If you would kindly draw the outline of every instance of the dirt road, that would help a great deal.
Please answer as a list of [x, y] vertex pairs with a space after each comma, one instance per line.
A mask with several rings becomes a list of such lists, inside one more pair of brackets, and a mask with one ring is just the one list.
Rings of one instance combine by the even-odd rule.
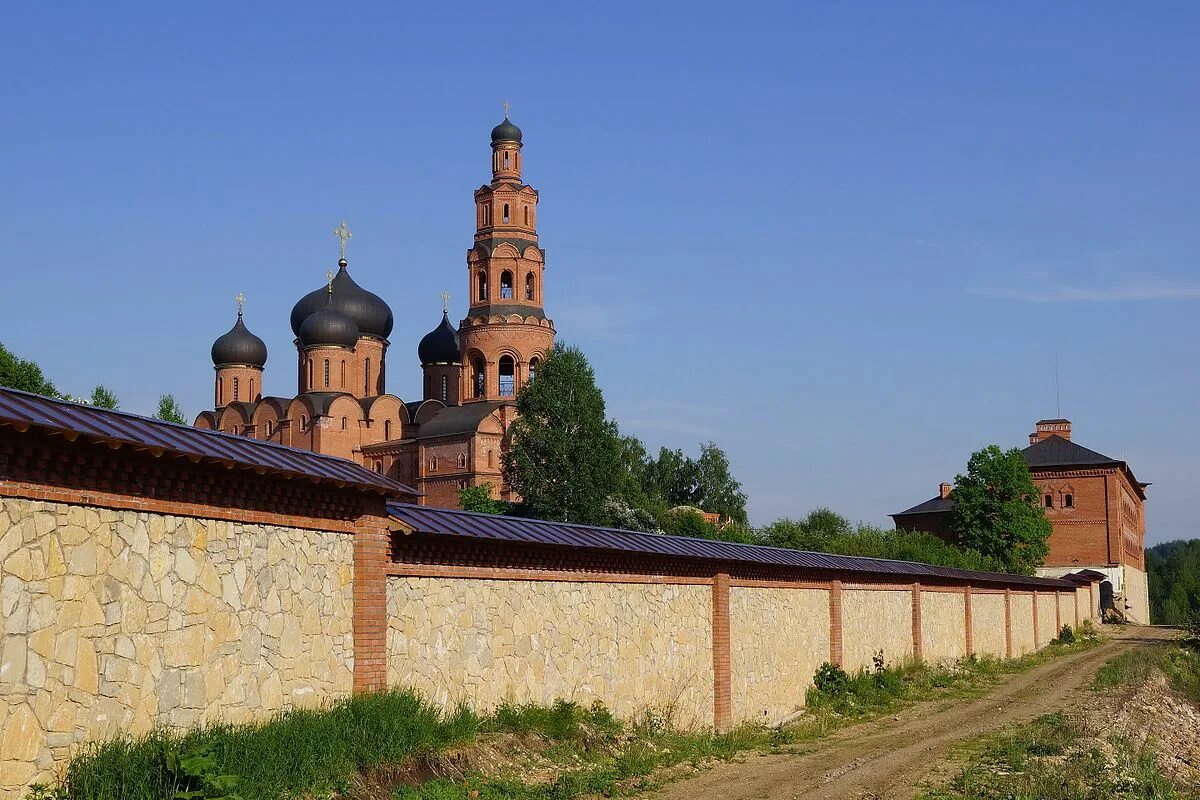
[[890, 717], [845, 729], [799, 753], [752, 756], [740, 763], [725, 763], [700, 776], [668, 786], [654, 797], [664, 800], [746, 800], [764, 798], [801, 798], [808, 800], [903, 800], [914, 797], [919, 783], [946, 759], [950, 745], [1066, 707], [1085, 689], [1101, 664], [1122, 650], [1169, 637], [1171, 632], [1148, 628], [1130, 628], [1096, 648], [1060, 658], [1004, 680], [976, 699], [920, 704]]

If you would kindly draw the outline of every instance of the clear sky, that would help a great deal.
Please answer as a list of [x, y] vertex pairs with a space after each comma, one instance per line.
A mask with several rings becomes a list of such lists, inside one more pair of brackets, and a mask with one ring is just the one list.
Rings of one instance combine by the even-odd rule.
[[349, 221], [351, 274], [395, 309], [388, 388], [408, 400], [420, 392], [416, 341], [440, 320], [440, 291], [449, 289], [457, 318], [465, 311], [465, 255], [473, 230], [472, 190], [489, 178], [488, 134], [507, 98], [525, 135], [525, 178], [540, 191], [539, 228], [548, 256], [545, 299], [561, 338], [586, 350], [620, 426], [648, 443], [692, 450], [709, 438], [728, 450], [756, 523], [826, 505], [869, 523], [930, 497], [983, 444], [1023, 445], [1036, 419], [1056, 416], [1055, 361], [1060, 364], [1061, 414], [1074, 420], [1076, 442], [1129, 462], [1149, 488], [1149, 541], [1200, 535], [1193, 504], [1200, 495], [1200, 155], [1200, 3], [640, 3], [150, 3], [10, 3], [0, 34], [0, 260], [0, 341], [41, 364], [62, 390], [83, 393], [103, 381], [135, 412], [152, 413], [159, 392], [174, 392], [191, 417], [212, 401], [211, 341], [234, 322], [234, 294], [247, 294], [246, 323], [268, 343], [267, 392], [295, 393], [288, 313], [295, 300], [321, 283], [338, 255], [333, 226]]

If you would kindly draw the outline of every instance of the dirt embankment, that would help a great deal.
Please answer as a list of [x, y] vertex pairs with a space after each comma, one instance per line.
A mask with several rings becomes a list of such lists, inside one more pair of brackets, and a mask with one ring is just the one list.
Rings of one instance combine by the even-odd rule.
[[1137, 746], [1148, 741], [1153, 749], [1160, 767], [1174, 781], [1200, 788], [1200, 709], [1173, 691], [1162, 673], [1154, 672], [1148, 681], [1121, 704], [1115, 715], [1112, 729]]
[[977, 699], [918, 705], [895, 716], [845, 730], [796, 753], [751, 756], [742, 761], [724, 764], [698, 777], [665, 787], [657, 796], [666, 800], [746, 800], [764, 798], [803, 798], [807, 800], [851, 800], [855, 798], [898, 800], [915, 797], [920, 783], [939, 770], [951, 769], [946, 760], [952, 744], [1018, 724], [1070, 705], [1090, 683], [1100, 665], [1124, 649], [1162, 641], [1174, 634], [1156, 629], [1131, 628], [1096, 648], [1057, 659], [1006, 679]]

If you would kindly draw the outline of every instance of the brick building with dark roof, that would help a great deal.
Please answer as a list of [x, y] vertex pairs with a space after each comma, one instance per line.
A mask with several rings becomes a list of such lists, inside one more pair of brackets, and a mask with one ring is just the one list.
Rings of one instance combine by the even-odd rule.
[[235, 324], [212, 345], [215, 370], [214, 408], [198, 415], [195, 426], [279, 443], [345, 458], [422, 491], [422, 503], [457, 508], [459, 489], [489, 483], [498, 497], [512, 499], [502, 480], [501, 455], [515, 410], [515, 395], [553, 348], [554, 328], [543, 307], [544, 250], [539, 246], [536, 225], [538, 192], [522, 181], [522, 132], [507, 118], [491, 132], [492, 180], [474, 191], [476, 230], [466, 257], [468, 311], [458, 326], [451, 324], [447, 304], [440, 322], [415, 348], [423, 374], [422, 399], [406, 402], [386, 391], [387, 360], [394, 315], [386, 301], [354, 282], [344, 253], [350, 233], [343, 223], [335, 232], [342, 241], [342, 256], [326, 284], [302, 297], [291, 311], [290, 324], [295, 335], [297, 392], [293, 397], [264, 394], [265, 343], [247, 329], [240, 306]]
[[[1039, 420], [1026, 448], [1022, 451], [1034, 482], [1041, 489], [1041, 502], [1053, 528], [1049, 541], [1049, 554], [1037, 574], [1051, 578], [1089, 568], [1105, 575], [1101, 590], [1106, 604], [1125, 614], [1131, 621], [1149, 623], [1148, 590], [1144, 558], [1146, 483], [1138, 480], [1127, 463], [1082, 446], [1071, 440], [1072, 422], [1064, 419]], [[891, 516], [897, 529], [926, 531], [950, 539], [949, 520], [953, 504], [952, 485], [943, 482], [938, 496]]]

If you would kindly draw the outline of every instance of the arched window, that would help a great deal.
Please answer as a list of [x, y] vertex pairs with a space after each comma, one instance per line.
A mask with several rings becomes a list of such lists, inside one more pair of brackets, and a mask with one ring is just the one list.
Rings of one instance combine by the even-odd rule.
[[1049, 493], [1044, 496], [1044, 504], [1046, 508], [1053, 508], [1053, 496]]
[[348, 422], [348, 417], [342, 417], [341, 422], [341, 427], [342, 431], [347, 430]]
[[514, 360], [511, 356], [505, 355], [500, 358], [499, 363], [499, 392], [501, 396], [513, 396], [515, 392], [515, 364]]
[[510, 209], [509, 204], [503, 204], [503, 223], [507, 224], [510, 220]]
[[384, 441], [390, 441], [391, 437], [391, 424], [390, 420], [385, 420], [384, 425]]
[[344, 388], [346, 387], [346, 364], [345, 360], [342, 360], [340, 366], [340, 386]]
[[486, 272], [480, 271], [477, 275], [477, 299], [481, 301], [488, 299], [488, 289]]
[[217, 382], [217, 390], [216, 405], [218, 406], [222, 405], [223, 397], [223, 377], [218, 377]]
[[233, 379], [233, 400], [236, 402], [240, 400], [239, 387], [239, 378], [235, 376]]
[[307, 431], [308, 421], [306, 415], [301, 414], [301, 432]]
[[251, 377], [249, 384], [249, 390], [248, 401], [254, 402], [255, 400], [254, 381]]
[[513, 274], [506, 270], [502, 272], [500, 280], [500, 297], [503, 299], [512, 298], [514, 290], [513, 283]]
[[503, 166], [508, 169], [510, 162], [510, 156], [508, 151], [505, 151], [503, 155]]
[[1069, 493], [1064, 495], [1064, 502], [1063, 504], [1065, 508], [1073, 508], [1073, 495]]
[[525, 299], [532, 302], [535, 298], [535, 281], [533, 273], [531, 272], [527, 274], [525, 281]]
[[324, 365], [324, 385], [327, 389], [330, 385], [330, 364], [329, 359], [324, 359], [323, 363]]
[[485, 382], [485, 366], [482, 357], [478, 356], [474, 356], [471, 362], [473, 394], [473, 398], [484, 398], [486, 389]]
[[382, 475], [383, 473], [383, 462], [380, 460], [376, 460], [374, 463], [374, 469], [376, 473]]
[[538, 366], [540, 361], [538, 357], [532, 357], [528, 366], [528, 379], [531, 383], [535, 379]]
[[436, 472], [438, 469], [438, 458], [435, 456], [430, 459], [429, 464], [429, 472]]
[[274, 423], [268, 420], [266, 428], [267, 438], [271, 438], [274, 433]]
[[310, 357], [307, 361], [308, 370], [308, 376], [307, 387], [310, 392], [313, 388], [313, 361]]
[[487, 461], [489, 469], [494, 467], [494, 451], [488, 449], [487, 454]]
[[370, 385], [371, 362], [369, 357], [364, 359], [364, 395], [371, 396]]
[[442, 374], [441, 378], [440, 399], [444, 402], [448, 402], [448, 376]]
[[465, 453], [460, 453], [458, 456], [458, 467], [461, 469], [466, 467], [467, 463], [467, 457]]
[[529, 227], [530, 221], [530, 211], [529, 206], [524, 206], [524, 224]]

